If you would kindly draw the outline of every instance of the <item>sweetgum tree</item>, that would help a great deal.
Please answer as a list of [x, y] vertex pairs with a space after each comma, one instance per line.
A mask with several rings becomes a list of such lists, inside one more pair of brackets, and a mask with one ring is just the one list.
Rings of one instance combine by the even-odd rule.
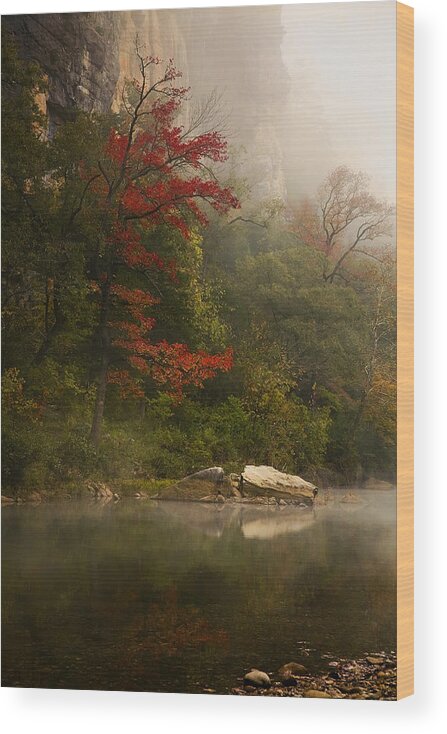
[[[83, 174], [101, 223], [102, 238], [95, 245], [92, 270], [92, 291], [98, 300], [99, 316], [95, 347], [97, 358], [97, 389], [90, 440], [96, 445], [99, 441], [108, 383], [119, 385], [123, 395], [143, 396], [143, 381], [149, 378], [179, 400], [185, 385], [200, 386], [220, 370], [230, 370], [232, 363], [232, 351], [229, 347], [221, 354], [210, 354], [202, 350], [194, 352], [185, 344], [153, 340], [150, 335], [155, 325], [153, 310], [161, 295], [148, 285], [153, 269], [161, 270], [175, 283], [176, 269], [174, 261], [165, 262], [148, 242], [155, 229], [165, 225], [179, 232], [186, 241], [192, 235], [194, 227], [207, 225], [205, 204], [222, 214], [240, 205], [231, 189], [220, 185], [208, 166], [227, 159], [227, 142], [217, 130], [198, 131], [198, 120], [187, 127], [177, 122], [188, 91], [177, 83], [181, 75], [170, 60], [162, 72], [161, 60], [152, 56], [145, 57], [137, 50], [141, 78], [130, 82], [123, 93], [123, 113], [110, 131], [103, 155], [95, 166], [86, 166]], [[137, 272], [143, 278], [144, 286], [134, 287]]]

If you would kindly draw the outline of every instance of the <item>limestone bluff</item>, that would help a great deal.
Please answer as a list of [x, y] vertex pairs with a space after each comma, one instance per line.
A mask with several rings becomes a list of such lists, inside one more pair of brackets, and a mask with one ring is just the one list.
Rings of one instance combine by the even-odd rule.
[[[286, 198], [286, 185], [283, 167], [283, 144], [275, 128], [275, 115], [288, 98], [289, 78], [281, 56], [281, 45], [284, 34], [280, 6], [265, 7], [256, 20], [264, 25], [263, 33], [252, 33], [254, 8], [239, 7], [236, 19], [230, 8], [43, 14], [28, 14], [3, 17], [4, 27], [15, 35], [21, 56], [38, 62], [48, 79], [48, 91], [43, 101], [49, 120], [50, 135], [58, 124], [71, 117], [77, 108], [90, 112], [104, 113], [118, 108], [123, 81], [138, 75], [137, 60], [134, 50], [136, 36], [152, 55], [165, 59], [173, 58], [177, 67], [182, 71], [184, 84], [191, 87], [190, 106], [198, 99], [204, 99], [216, 90], [222, 99], [222, 108], [231, 120], [229, 133], [232, 144], [240, 151], [237, 175], [249, 178], [253, 197], [257, 199]], [[267, 54], [264, 38], [269, 40]]]

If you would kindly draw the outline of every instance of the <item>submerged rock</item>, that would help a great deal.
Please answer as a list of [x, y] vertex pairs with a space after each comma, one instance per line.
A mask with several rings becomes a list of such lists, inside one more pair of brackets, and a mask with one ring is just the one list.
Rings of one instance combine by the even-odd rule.
[[242, 488], [244, 494], [262, 495], [267, 497], [271, 496], [284, 499], [291, 498], [301, 501], [307, 504], [312, 504], [315, 497], [318, 491], [316, 486], [296, 475], [291, 475], [281, 472], [270, 466], [259, 466], [247, 465], [242, 474]]
[[356, 504], [360, 502], [360, 501], [357, 495], [356, 496], [353, 492], [349, 492], [344, 495], [343, 496], [340, 501], [343, 503], [348, 504]]
[[253, 669], [244, 676], [244, 686], [253, 686], [259, 688], [268, 688], [271, 686], [271, 682], [270, 678], [267, 673], [264, 672], [257, 669]]
[[171, 486], [163, 489], [153, 499], [185, 501], [218, 501], [218, 496], [221, 496], [221, 501], [230, 496], [232, 489], [229, 479], [225, 477], [224, 470], [220, 467], [211, 467], [188, 476]]

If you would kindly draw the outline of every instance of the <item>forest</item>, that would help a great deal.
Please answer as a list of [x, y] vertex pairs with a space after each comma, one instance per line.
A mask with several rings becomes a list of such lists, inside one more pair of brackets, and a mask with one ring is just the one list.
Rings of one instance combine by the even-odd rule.
[[239, 174], [244, 153], [225, 139], [214, 97], [185, 115], [185, 105], [194, 92], [182, 86], [181, 69], [137, 50], [141, 75], [125, 85], [120, 111], [102, 115], [79, 110], [51, 133], [42, 106], [46, 81], [38, 66], [19, 58], [12, 39], [5, 35], [2, 46], [2, 395], [3, 492], [15, 496], [43, 489], [55, 494], [74, 491], [88, 479], [106, 480], [124, 492], [178, 478], [215, 464], [239, 473], [245, 464], [267, 464], [325, 486], [358, 484], [372, 476], [394, 482], [396, 467], [396, 285], [393, 206], [373, 195], [367, 173], [341, 166], [329, 171], [318, 190], [300, 201], [254, 200], [249, 181]]

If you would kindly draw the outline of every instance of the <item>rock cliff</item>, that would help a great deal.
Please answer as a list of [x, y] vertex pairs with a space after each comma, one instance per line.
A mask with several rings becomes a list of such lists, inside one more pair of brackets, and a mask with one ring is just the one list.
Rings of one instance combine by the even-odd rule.
[[16, 38], [19, 50], [24, 57], [36, 61], [43, 69], [48, 80], [47, 109], [51, 128], [62, 120], [70, 117], [76, 108], [92, 111], [105, 112], [111, 107], [119, 75], [119, 58], [118, 53], [120, 28], [116, 12], [96, 13], [50, 14], [7, 16], [3, 17], [3, 24]]
[[254, 7], [140, 11], [8, 16], [3, 18], [4, 26], [14, 34], [22, 55], [39, 62], [48, 79], [47, 108], [51, 129], [72, 114], [77, 107], [89, 111], [103, 112], [118, 108], [124, 79], [138, 76], [135, 40], [144, 45], [146, 52], [166, 59], [173, 58], [177, 67], [183, 71], [182, 83], [192, 88], [192, 99], [204, 99], [216, 89], [221, 98], [221, 106], [228, 119], [228, 133], [231, 144], [246, 151], [242, 173], [250, 179], [254, 198], [268, 198], [285, 195], [281, 145], [276, 133], [274, 121], [288, 94], [288, 78], [281, 56], [282, 27], [280, 6], [267, 6], [263, 8]]

